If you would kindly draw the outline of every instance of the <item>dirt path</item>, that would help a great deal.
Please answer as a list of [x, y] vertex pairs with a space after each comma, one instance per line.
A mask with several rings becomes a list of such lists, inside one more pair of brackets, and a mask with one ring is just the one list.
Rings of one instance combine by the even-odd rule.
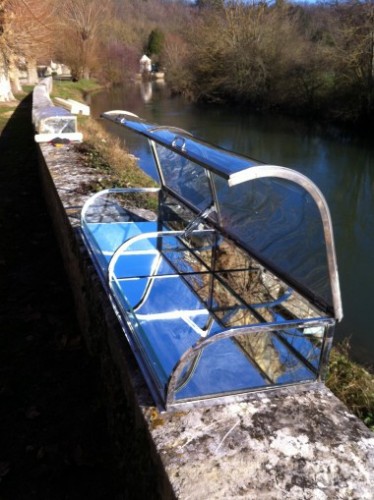
[[70, 293], [59, 252], [43, 198], [38, 176], [36, 149], [32, 136], [31, 121], [31, 100], [29, 96], [20, 104], [0, 136], [0, 263], [1, 285], [0, 374], [0, 500], [37, 499], [123, 499], [117, 494], [118, 480], [108, 445], [105, 417], [100, 398], [99, 385], [92, 362], [83, 348]]

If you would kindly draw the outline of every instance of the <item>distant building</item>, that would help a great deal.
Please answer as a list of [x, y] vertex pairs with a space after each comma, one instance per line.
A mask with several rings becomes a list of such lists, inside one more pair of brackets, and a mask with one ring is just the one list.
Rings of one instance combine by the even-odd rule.
[[140, 64], [140, 72], [142, 75], [151, 73], [152, 69], [152, 62], [150, 58], [144, 54], [141, 58], [139, 62]]
[[50, 62], [43, 65], [38, 65], [37, 68], [39, 77], [45, 78], [43, 77], [53, 76], [69, 78], [71, 77], [71, 72], [69, 67], [61, 63], [57, 63], [51, 60]]

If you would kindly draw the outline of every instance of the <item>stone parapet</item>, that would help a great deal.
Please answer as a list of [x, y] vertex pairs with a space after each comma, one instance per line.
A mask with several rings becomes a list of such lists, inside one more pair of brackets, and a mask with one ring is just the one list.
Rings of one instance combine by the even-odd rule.
[[105, 394], [109, 426], [123, 472], [125, 498], [236, 499], [343, 499], [372, 500], [374, 488], [374, 435], [323, 385], [303, 386], [266, 393], [256, 393], [246, 402], [220, 406], [194, 407], [186, 411], [160, 414], [154, 406], [144, 382], [108, 299], [82, 242], [79, 227], [79, 213], [87, 196], [81, 188], [95, 179], [96, 172], [80, 165], [74, 147], [66, 145], [58, 149], [49, 144], [39, 145], [41, 174], [45, 194], [75, 298], [77, 313], [88, 350], [97, 360]]

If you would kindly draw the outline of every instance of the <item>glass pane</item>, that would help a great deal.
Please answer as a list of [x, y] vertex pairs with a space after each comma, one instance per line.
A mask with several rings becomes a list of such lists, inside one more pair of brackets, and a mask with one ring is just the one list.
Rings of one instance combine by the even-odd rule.
[[190, 155], [196, 160], [205, 164], [213, 171], [220, 173], [227, 177], [234, 173], [248, 168], [257, 164], [257, 162], [253, 160], [219, 148], [201, 142], [196, 139], [191, 139], [185, 138], [185, 152]]
[[248, 168], [257, 164], [257, 162], [249, 158], [244, 157], [203, 142], [184, 133], [176, 131], [171, 128], [169, 129], [162, 127], [154, 130], [149, 129], [148, 132], [151, 138], [153, 138], [166, 146], [170, 146], [181, 149], [181, 151], [192, 159], [205, 165], [211, 170], [221, 174], [226, 178], [234, 173]]
[[205, 209], [212, 204], [212, 196], [208, 180], [205, 169], [197, 164], [170, 150], [162, 146], [158, 145], [156, 147], [164, 178], [165, 185], [200, 211]]
[[90, 223], [134, 222], [148, 221], [157, 219], [158, 209], [158, 202], [159, 192], [142, 192], [118, 193], [114, 192], [104, 193], [96, 198], [89, 206], [85, 214], [85, 222]]
[[40, 133], [76, 133], [76, 118], [72, 116], [70, 117], [60, 117], [56, 116], [47, 118], [41, 120], [39, 130]]
[[[107, 278], [108, 265], [115, 251], [125, 242], [131, 242], [117, 259], [109, 285], [118, 308], [129, 326], [131, 342], [147, 377], [152, 379], [152, 388], [156, 387], [160, 400], [164, 401], [170, 379], [180, 360], [190, 349], [207, 339], [212, 342], [191, 358], [182, 371], [178, 381], [175, 396], [178, 400], [241, 392], [266, 386], [303, 382], [315, 379], [319, 370], [325, 326], [295, 328], [284, 324], [288, 320], [319, 318], [320, 312], [230, 239], [201, 221], [195, 230], [188, 234], [184, 231], [195, 214], [175, 198], [160, 192], [129, 193], [108, 193], [96, 197], [86, 209], [82, 227], [104, 278]], [[240, 211], [226, 200], [222, 205], [221, 217], [237, 216]], [[257, 325], [267, 322], [277, 323], [277, 330], [265, 333], [256, 331]], [[224, 339], [217, 335], [230, 328], [237, 336]], [[243, 223], [251, 228], [251, 221], [245, 220], [249, 210], [242, 210]], [[241, 327], [253, 328], [253, 332], [237, 331]], [[181, 233], [177, 235], [167, 232], [175, 230]], [[242, 227], [240, 217], [237, 226]]]
[[227, 231], [246, 246], [264, 259], [285, 275], [306, 288], [330, 306], [332, 302], [325, 242], [321, 217], [318, 207], [309, 193], [300, 186], [287, 180], [273, 178], [257, 179], [247, 183], [229, 187], [227, 183], [218, 176], [213, 175], [218, 197], [221, 223]]
[[137, 279], [122, 279], [115, 284], [118, 299], [131, 319], [135, 340], [144, 355], [149, 369], [157, 378], [158, 383], [164, 394], [170, 374], [182, 355], [204, 335], [209, 317], [209, 313], [197, 296], [190, 289], [185, 281], [179, 276], [175, 274], [173, 268], [162, 258], [156, 274]]
[[[264, 333], [254, 332], [220, 340], [207, 346], [195, 355], [182, 372], [177, 383], [176, 399], [180, 400], [211, 395], [221, 395], [249, 390], [265, 386], [312, 381], [316, 379], [316, 372], [314, 368], [318, 365], [321, 349], [320, 337], [316, 338], [306, 329], [288, 329]], [[288, 342], [291, 337], [293, 342]]]

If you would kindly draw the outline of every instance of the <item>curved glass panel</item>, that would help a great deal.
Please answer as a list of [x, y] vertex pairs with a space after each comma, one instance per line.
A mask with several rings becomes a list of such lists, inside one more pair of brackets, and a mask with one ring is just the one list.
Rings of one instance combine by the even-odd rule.
[[169, 188], [200, 211], [205, 209], [211, 205], [213, 201], [208, 177], [204, 168], [169, 149], [157, 143], [156, 148], [160, 165], [162, 170], [164, 183]]
[[[214, 232], [198, 231], [190, 238], [184, 238], [181, 230], [177, 235], [164, 231], [157, 237], [145, 227], [143, 238], [130, 241], [116, 258], [111, 288], [121, 309], [125, 311], [130, 321], [134, 342], [143, 354], [143, 359], [156, 384], [161, 395], [166, 393], [172, 372], [186, 352], [205, 338], [214, 339], [221, 330], [259, 324], [264, 321], [286, 324], [296, 310], [306, 319], [318, 316], [317, 312], [307, 305], [301, 297], [251, 259], [240, 253], [235, 257], [235, 247]], [[178, 380], [176, 389], [177, 399], [191, 398], [244, 390], [267, 385], [299, 382], [316, 379], [323, 338], [323, 326], [316, 329], [281, 327], [275, 333], [256, 332], [249, 335], [239, 332], [234, 338], [220, 339], [205, 348], [186, 365]]]
[[283, 275], [288, 275], [292, 281], [313, 292], [317, 298], [321, 298], [328, 306], [332, 307], [332, 299], [323, 226], [319, 210], [312, 196], [301, 186], [291, 181], [275, 178], [256, 179], [249, 182], [230, 187], [221, 177], [214, 175], [213, 177], [218, 199], [221, 225], [246, 247], [250, 249], [277, 269], [282, 271]]
[[192, 159], [203, 164], [211, 170], [226, 178], [233, 174], [242, 171], [259, 163], [250, 159], [205, 143], [186, 134], [176, 134], [174, 130], [165, 128], [161, 130], [159, 128], [150, 134], [154, 140], [162, 142], [165, 146], [180, 149], [181, 155], [189, 156]]
[[156, 231], [161, 227], [157, 221], [158, 207], [158, 198], [159, 194], [157, 188], [135, 190], [125, 189], [110, 189], [93, 195], [87, 202], [82, 212], [82, 230], [90, 245], [91, 250], [102, 275], [106, 277], [109, 262], [117, 248], [125, 241], [144, 232]]
[[57, 134], [64, 133], [75, 133], [77, 130], [77, 122], [76, 117], [72, 116], [53, 116], [55, 117], [41, 118], [39, 125], [39, 133], [53, 133]]
[[320, 361], [322, 342], [325, 327], [322, 325], [314, 331], [306, 327], [300, 328], [285, 327], [266, 332], [256, 331], [256, 327], [249, 333], [242, 333], [233, 337], [217, 339], [217, 341], [209, 344], [193, 354], [191, 358], [182, 371], [176, 382], [174, 396], [174, 401], [180, 401], [211, 396], [222, 396], [228, 393], [238, 393], [271, 385], [292, 384], [316, 380], [316, 368]]

